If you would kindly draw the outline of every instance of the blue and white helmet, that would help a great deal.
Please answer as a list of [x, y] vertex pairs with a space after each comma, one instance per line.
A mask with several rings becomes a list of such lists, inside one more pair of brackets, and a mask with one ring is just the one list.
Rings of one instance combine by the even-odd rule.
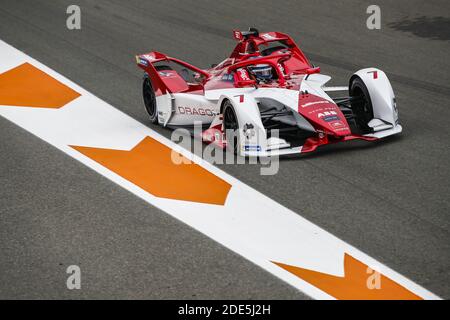
[[256, 64], [258, 65], [249, 66], [248, 69], [251, 74], [255, 76], [255, 78], [259, 81], [265, 81], [270, 80], [274, 77], [273, 76], [272, 66], [268, 64]]

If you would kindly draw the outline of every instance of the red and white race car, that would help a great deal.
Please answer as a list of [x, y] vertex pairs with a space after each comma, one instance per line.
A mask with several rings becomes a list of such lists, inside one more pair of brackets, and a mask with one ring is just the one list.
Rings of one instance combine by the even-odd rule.
[[[200, 121], [204, 128], [202, 135], [204, 141], [225, 147], [242, 156], [267, 156], [311, 152], [321, 145], [355, 139], [374, 140], [399, 133], [403, 130], [399, 122], [395, 97], [390, 83], [384, 72], [375, 68], [362, 69], [352, 75], [348, 86], [336, 87], [324, 86], [332, 77], [320, 74], [320, 68], [312, 65], [294, 42], [288, 35], [277, 32], [260, 33], [253, 27], [247, 31], [233, 31], [234, 37], [238, 42], [230, 57], [209, 69], [203, 70], [182, 61], [157, 52], [152, 52], [136, 56], [137, 65], [144, 70], [143, 95], [145, 106], [152, 122], [171, 127], [191, 127]], [[345, 95], [332, 98], [338, 91], [344, 91]]]

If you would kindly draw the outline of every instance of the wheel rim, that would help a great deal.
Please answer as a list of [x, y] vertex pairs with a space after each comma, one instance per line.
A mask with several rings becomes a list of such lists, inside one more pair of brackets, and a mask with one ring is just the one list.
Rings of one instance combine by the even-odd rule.
[[153, 119], [156, 115], [156, 106], [154, 93], [152, 87], [151, 87], [149, 79], [144, 80], [143, 93], [144, 102], [146, 109], [149, 114], [151, 119]]
[[227, 130], [232, 130], [234, 131], [233, 138], [233, 149], [234, 153], [236, 153], [238, 148], [237, 144], [238, 140], [237, 137], [236, 132], [238, 128], [238, 124], [236, 116], [232, 108], [233, 107], [226, 107], [225, 110], [224, 119], [225, 135], [227, 139], [227, 141], [229, 140], [227, 136]]

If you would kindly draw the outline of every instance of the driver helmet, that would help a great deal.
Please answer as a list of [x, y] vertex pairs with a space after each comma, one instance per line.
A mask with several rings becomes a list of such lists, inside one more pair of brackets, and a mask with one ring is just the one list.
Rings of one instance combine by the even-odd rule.
[[265, 81], [273, 79], [272, 66], [268, 64], [256, 64], [258, 65], [249, 66], [248, 69], [251, 74], [259, 81]]

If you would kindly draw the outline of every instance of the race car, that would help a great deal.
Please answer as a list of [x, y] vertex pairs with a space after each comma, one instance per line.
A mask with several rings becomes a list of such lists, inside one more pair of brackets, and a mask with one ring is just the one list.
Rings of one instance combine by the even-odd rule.
[[229, 150], [242, 156], [268, 157], [278, 155], [310, 152], [323, 145], [357, 139], [372, 141], [400, 133], [402, 129], [398, 119], [398, 111], [392, 87], [385, 73], [377, 68], [368, 68], [357, 71], [350, 77], [348, 86], [325, 86], [331, 77], [320, 73], [320, 68], [313, 65], [289, 36], [279, 32], [260, 32], [253, 27], [246, 31], [232, 31], [237, 44], [229, 57], [208, 69], [200, 69], [190, 64], [155, 51], [136, 56], [137, 65], [144, 70], [143, 87], [143, 100], [151, 122], [172, 128], [182, 127], [191, 128], [196, 124], [202, 124], [201, 137], [204, 141]]

